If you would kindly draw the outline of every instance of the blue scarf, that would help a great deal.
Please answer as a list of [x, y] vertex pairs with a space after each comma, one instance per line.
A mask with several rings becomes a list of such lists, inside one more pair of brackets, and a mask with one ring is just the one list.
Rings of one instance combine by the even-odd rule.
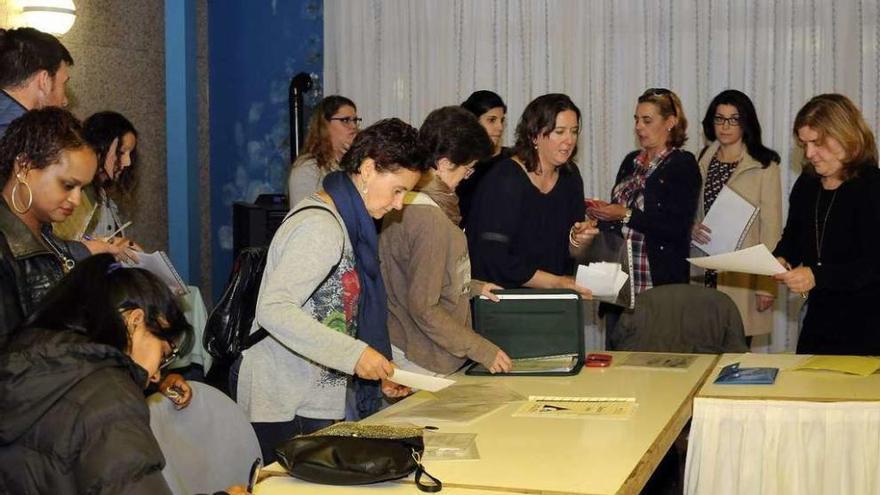
[[[375, 223], [368, 213], [362, 198], [350, 178], [343, 171], [329, 173], [323, 180], [323, 188], [332, 198], [336, 208], [343, 220], [355, 254], [355, 264], [361, 287], [357, 318], [357, 338], [365, 342], [390, 360], [392, 356], [390, 340], [387, 329], [387, 295], [380, 269], [378, 253], [378, 236]], [[358, 412], [361, 419], [379, 410], [383, 398], [379, 381], [365, 380], [355, 377], [355, 388]]]

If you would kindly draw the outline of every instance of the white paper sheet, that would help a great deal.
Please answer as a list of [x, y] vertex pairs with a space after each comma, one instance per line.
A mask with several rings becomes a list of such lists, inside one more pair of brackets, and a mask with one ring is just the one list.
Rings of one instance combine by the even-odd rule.
[[455, 381], [450, 379], [421, 374], [395, 368], [393, 376], [388, 379], [394, 382], [418, 390], [425, 390], [431, 392], [435, 392], [443, 389], [455, 383]]
[[576, 283], [580, 286], [590, 289], [594, 297], [613, 297], [617, 295], [628, 279], [629, 277], [621, 268], [620, 263], [600, 262], [594, 262], [587, 265], [579, 265], [576, 277]]
[[164, 251], [156, 251], [152, 253], [137, 252], [137, 262], [127, 264], [130, 266], [144, 269], [154, 274], [172, 290], [177, 295], [188, 294], [188, 289], [178, 273], [171, 263], [167, 255]]
[[750, 203], [732, 189], [725, 185], [720, 192], [702, 223], [710, 229], [710, 242], [702, 245], [693, 241], [693, 245], [710, 255], [715, 255], [732, 252], [736, 250], [745, 231], [751, 224], [759, 209]]
[[739, 272], [760, 275], [773, 275], [786, 272], [785, 267], [778, 262], [765, 245], [761, 244], [737, 251], [713, 256], [691, 258], [686, 260], [699, 267], [721, 271]]

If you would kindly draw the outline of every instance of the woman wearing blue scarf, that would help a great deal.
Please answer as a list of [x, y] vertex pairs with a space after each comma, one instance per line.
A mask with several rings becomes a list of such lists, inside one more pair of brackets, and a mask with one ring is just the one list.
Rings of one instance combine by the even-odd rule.
[[274, 460], [274, 446], [296, 434], [309, 433], [345, 417], [346, 390], [353, 375], [356, 379], [357, 412], [360, 418], [378, 410], [382, 393], [394, 397], [407, 391], [385, 380], [392, 372], [390, 343], [387, 331], [387, 299], [378, 259], [378, 240], [374, 220], [402, 207], [405, 194], [414, 187], [427, 165], [414, 128], [396, 118], [381, 121], [359, 133], [340, 162], [340, 171], [325, 176], [323, 189], [295, 205], [271, 242], [259, 294], [253, 331], [262, 326], [271, 335], [244, 352], [236, 386], [237, 400], [247, 412], [257, 434], [266, 462]]

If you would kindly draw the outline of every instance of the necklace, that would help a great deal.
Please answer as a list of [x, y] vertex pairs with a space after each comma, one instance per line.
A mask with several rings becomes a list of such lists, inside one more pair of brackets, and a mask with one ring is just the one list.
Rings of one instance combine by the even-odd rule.
[[62, 263], [62, 269], [65, 274], [69, 272], [76, 264], [74, 260], [68, 255], [48, 236], [44, 233], [41, 233], [41, 237], [45, 244]]
[[822, 247], [824, 240], [826, 226], [827, 228], [828, 219], [839, 189], [835, 189], [833, 193], [827, 209], [825, 213], [821, 231], [821, 235], [819, 229], [819, 204], [822, 194], [821, 184], [819, 194], [817, 197], [815, 209], [815, 226], [816, 238], [817, 260], [817, 266], [822, 266], [821, 258], [822, 254]]

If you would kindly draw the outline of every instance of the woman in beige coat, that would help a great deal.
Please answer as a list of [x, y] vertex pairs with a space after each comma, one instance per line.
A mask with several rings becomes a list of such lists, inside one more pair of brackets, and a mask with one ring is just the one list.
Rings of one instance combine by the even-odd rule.
[[[709, 242], [712, 234], [702, 221], [725, 184], [759, 209], [759, 213], [741, 240], [737, 250], [764, 243], [770, 251], [774, 249], [781, 235], [781, 185], [778, 153], [762, 144], [760, 126], [753, 103], [744, 93], [736, 90], [724, 90], [713, 99], [702, 122], [704, 134], [710, 143], [700, 154], [699, 163], [703, 184], [693, 231], [693, 240], [697, 246]], [[719, 273], [708, 271], [702, 281], [709, 287], [716, 287], [733, 299], [742, 315], [746, 337], [771, 333], [773, 326], [772, 310], [777, 290], [777, 283], [770, 277], [730, 272]]]

